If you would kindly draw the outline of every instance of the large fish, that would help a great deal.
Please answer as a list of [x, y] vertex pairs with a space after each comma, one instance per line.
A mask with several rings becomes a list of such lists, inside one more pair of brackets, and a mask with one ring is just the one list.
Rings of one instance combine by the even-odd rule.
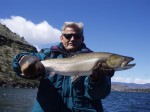
[[72, 76], [76, 75], [80, 76], [87, 75], [91, 75], [94, 69], [97, 65], [99, 63], [104, 63], [108, 66], [107, 67], [116, 71], [124, 70], [132, 68], [136, 64], [130, 64], [128, 63], [134, 60], [134, 59], [135, 58], [116, 54], [112, 53], [104, 52], [96, 52], [94, 53], [85, 53], [76, 55], [72, 57], [67, 58], [55, 59], [48, 59], [40, 62], [45, 66], [45, 67], [47, 71], [51, 72], [51, 73], [64, 75], [68, 76]]

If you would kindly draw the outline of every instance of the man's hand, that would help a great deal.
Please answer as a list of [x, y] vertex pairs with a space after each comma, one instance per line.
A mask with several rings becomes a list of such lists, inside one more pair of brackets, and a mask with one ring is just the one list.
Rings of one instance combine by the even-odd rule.
[[94, 82], [99, 80], [103, 80], [105, 76], [106, 77], [112, 77], [113, 76], [115, 71], [112, 69], [111, 69], [104, 63], [99, 62], [95, 68], [94, 67], [93, 73], [94, 74], [90, 75], [90, 81]]
[[37, 57], [28, 55], [24, 56], [24, 57], [20, 59], [19, 63], [21, 68], [22, 74], [23, 72], [23, 77], [29, 79], [43, 78], [45, 74], [45, 68], [42, 64]]

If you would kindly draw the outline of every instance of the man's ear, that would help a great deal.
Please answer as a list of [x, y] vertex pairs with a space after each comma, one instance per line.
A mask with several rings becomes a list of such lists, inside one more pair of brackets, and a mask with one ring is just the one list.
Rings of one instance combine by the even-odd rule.
[[84, 42], [84, 35], [82, 38], [82, 42]]
[[62, 34], [60, 37], [60, 41], [62, 42], [63, 38]]

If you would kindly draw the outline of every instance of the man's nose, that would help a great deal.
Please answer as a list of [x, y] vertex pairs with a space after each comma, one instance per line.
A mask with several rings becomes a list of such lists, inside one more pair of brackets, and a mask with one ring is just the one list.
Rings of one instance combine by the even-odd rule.
[[70, 40], [75, 40], [75, 37], [73, 35]]

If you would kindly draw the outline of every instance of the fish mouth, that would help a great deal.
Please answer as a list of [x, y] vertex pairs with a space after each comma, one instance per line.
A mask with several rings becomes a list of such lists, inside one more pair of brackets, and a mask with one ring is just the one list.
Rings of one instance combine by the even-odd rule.
[[121, 67], [123, 67], [125, 69], [129, 69], [135, 66], [137, 64], [133, 63], [133, 64], [129, 62], [131, 62], [135, 59], [131, 57], [130, 57], [122, 63]]

